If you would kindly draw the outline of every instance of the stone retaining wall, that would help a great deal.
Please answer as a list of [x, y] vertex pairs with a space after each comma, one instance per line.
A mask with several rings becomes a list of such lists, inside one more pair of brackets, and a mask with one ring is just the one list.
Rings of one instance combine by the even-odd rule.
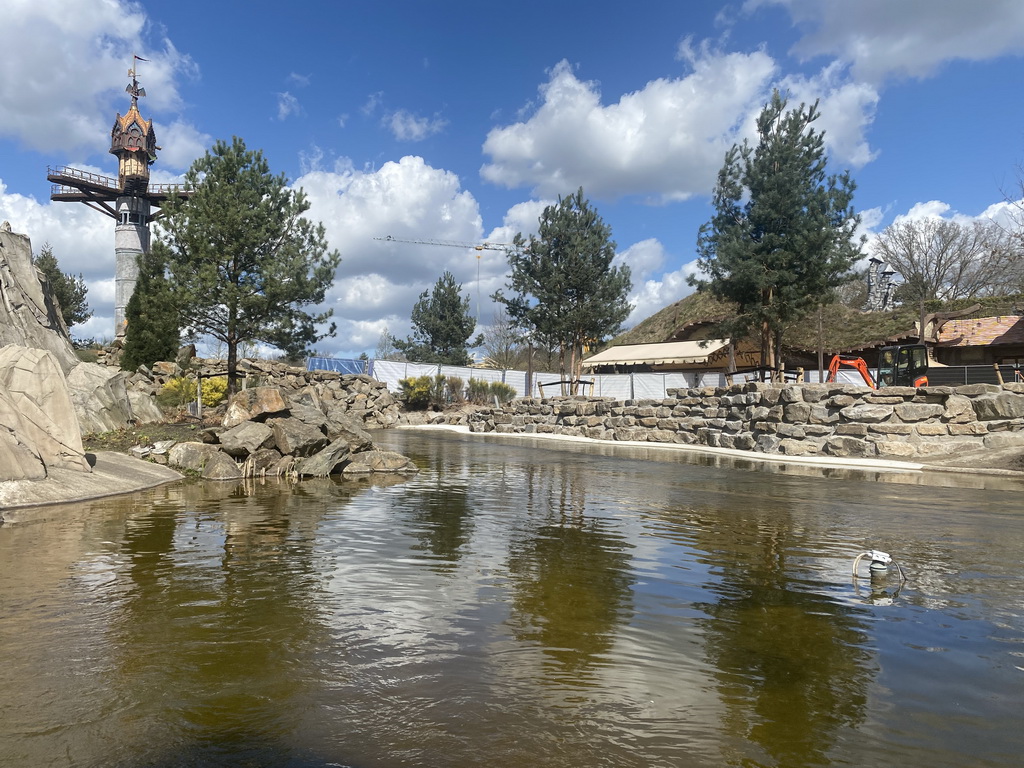
[[748, 383], [729, 387], [669, 390], [669, 396], [660, 400], [614, 400], [598, 398], [519, 399], [501, 409], [483, 409], [467, 417], [472, 432], [539, 433], [579, 436], [604, 440], [638, 441], [700, 445], [796, 456], [820, 455], [906, 459], [941, 456], [971, 451], [1024, 445], [1024, 384], [921, 388], [891, 387], [880, 390], [841, 384], [810, 384], [781, 386], [762, 383]]

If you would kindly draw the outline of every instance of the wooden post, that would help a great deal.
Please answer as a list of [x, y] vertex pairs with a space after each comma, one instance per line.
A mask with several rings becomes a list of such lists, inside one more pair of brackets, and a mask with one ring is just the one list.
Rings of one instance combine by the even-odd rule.
[[993, 368], [994, 368], [998, 383], [1000, 386], [1004, 386], [1004, 381], [998, 363], [993, 363]]

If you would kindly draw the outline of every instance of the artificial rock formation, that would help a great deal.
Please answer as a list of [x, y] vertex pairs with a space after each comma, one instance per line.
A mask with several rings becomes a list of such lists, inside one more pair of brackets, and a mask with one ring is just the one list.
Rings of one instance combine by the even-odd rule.
[[0, 348], [0, 480], [40, 480], [45, 478], [49, 468], [63, 468], [91, 472], [83, 450], [80, 430], [65, 378], [52, 352], [13, 345]]
[[61, 370], [66, 374], [78, 363], [67, 329], [41, 274], [32, 263], [31, 240], [25, 235], [12, 232], [10, 225], [6, 220], [0, 227], [0, 347], [11, 345], [47, 350], [52, 353]]
[[[377, 450], [363, 424], [363, 416], [347, 415], [344, 410], [332, 409], [309, 389], [287, 398], [282, 391], [271, 387], [257, 387], [237, 394], [228, 405], [222, 427], [205, 430], [202, 435], [204, 442], [187, 442], [173, 445], [167, 453], [168, 463], [178, 468], [199, 472], [204, 479], [225, 480], [258, 475], [310, 477], [325, 477], [331, 475], [360, 476], [372, 473], [413, 474], [419, 470], [409, 458], [396, 453]], [[239, 421], [239, 416], [249, 413], [250, 419]]]

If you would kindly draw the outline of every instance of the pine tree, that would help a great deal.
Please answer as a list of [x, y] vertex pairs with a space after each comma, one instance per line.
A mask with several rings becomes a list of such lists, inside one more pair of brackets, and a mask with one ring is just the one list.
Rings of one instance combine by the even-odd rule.
[[168, 280], [184, 328], [193, 336], [209, 336], [225, 345], [227, 352], [228, 392], [237, 391], [237, 347], [248, 342], [264, 342], [277, 348], [290, 357], [297, 357], [317, 341], [334, 334], [335, 326], [320, 330], [333, 311], [312, 315], [303, 308], [323, 301], [340, 259], [337, 251], [328, 251], [324, 227], [301, 216], [310, 206], [302, 190], [291, 190], [284, 175], [273, 176], [261, 151], [249, 151], [237, 136], [230, 144], [220, 141], [190, 168], [185, 182], [194, 191], [189, 199], [173, 199], [163, 207], [162, 237], [153, 248], [168, 265]]
[[410, 314], [415, 333], [404, 341], [394, 338], [394, 345], [410, 361], [465, 366], [471, 361], [466, 346], [478, 346], [483, 343], [480, 337], [470, 343], [470, 337], [475, 329], [476, 322], [470, 313], [470, 299], [461, 295], [462, 286], [456, 283], [453, 275], [446, 271], [438, 280], [431, 292], [423, 291]]
[[758, 146], [734, 145], [726, 154], [713, 195], [714, 216], [700, 230], [698, 241], [698, 264], [704, 276], [691, 277], [688, 282], [738, 306], [737, 316], [720, 324], [720, 332], [735, 339], [751, 337], [760, 339], [762, 365], [775, 369], [780, 364], [779, 353], [785, 329], [831, 298], [831, 292], [850, 277], [851, 269], [860, 255], [860, 243], [854, 241], [854, 231], [860, 220], [850, 206], [855, 186], [848, 173], [827, 176], [823, 134], [810, 127], [819, 115], [816, 104], [786, 111], [786, 102], [776, 90], [757, 120]]
[[73, 275], [61, 271], [49, 243], [45, 243], [34, 261], [35, 266], [43, 273], [52, 295], [57, 302], [65, 324], [69, 329], [74, 325], [87, 321], [93, 314], [86, 301], [87, 289], [81, 272], [76, 279]]
[[537, 345], [558, 347], [563, 375], [569, 378], [571, 394], [577, 394], [584, 346], [596, 344], [616, 333], [631, 310], [626, 298], [631, 286], [629, 266], [611, 267], [616, 252], [610, 228], [590, 205], [580, 190], [544, 209], [539, 219], [538, 234], [525, 241], [520, 232], [513, 241], [518, 248], [508, 254], [512, 280], [506, 287], [515, 294], [507, 298], [500, 290], [493, 298], [505, 305], [509, 320]]
[[121, 364], [122, 369], [134, 371], [141, 365], [151, 367], [156, 361], [170, 361], [176, 359], [180, 342], [179, 313], [170, 290], [165, 274], [166, 265], [157, 253], [147, 253], [139, 255], [139, 273], [136, 285], [125, 311], [127, 320], [124, 349]]

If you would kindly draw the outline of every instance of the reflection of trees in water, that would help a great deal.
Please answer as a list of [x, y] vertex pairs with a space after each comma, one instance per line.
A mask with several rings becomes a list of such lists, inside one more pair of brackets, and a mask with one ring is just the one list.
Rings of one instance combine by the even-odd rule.
[[434, 557], [434, 569], [440, 571], [450, 571], [459, 560], [462, 549], [469, 540], [472, 527], [471, 522], [472, 517], [467, 488], [450, 485], [441, 485], [440, 478], [438, 487], [429, 488], [418, 487], [402, 505], [413, 507], [409, 519], [414, 525], [412, 532], [419, 543], [411, 547], [415, 551], [425, 551]]
[[529, 467], [528, 509], [541, 525], [525, 532], [510, 547], [508, 568], [513, 588], [511, 625], [517, 640], [538, 643], [553, 661], [549, 670], [559, 681], [577, 685], [583, 683], [602, 655], [611, 649], [616, 629], [628, 619], [632, 610], [631, 589], [633, 583], [627, 542], [607, 530], [608, 520], [586, 517], [586, 492], [581, 468], [569, 464]]
[[740, 514], [732, 524], [703, 526], [695, 538], [696, 546], [717, 556], [716, 582], [707, 585], [718, 601], [699, 606], [709, 618], [702, 619], [708, 661], [715, 667], [719, 693], [726, 708], [724, 732], [759, 746], [769, 758], [766, 763], [751, 760], [749, 754], [726, 755], [729, 764], [754, 765], [828, 765], [828, 753], [841, 729], [862, 722], [872, 670], [869, 652], [863, 647], [865, 628], [859, 610], [810, 591], [795, 573], [797, 553], [806, 552], [818, 535], [804, 536], [785, 509], [778, 507]]
[[[172, 743], [179, 756], [248, 755], [262, 765], [260, 756], [279, 752], [311, 703], [309, 690], [317, 678], [316, 652], [327, 636], [318, 617], [315, 533], [323, 517], [367, 486], [352, 484], [330, 488], [285, 484], [260, 490], [238, 484], [193, 499], [195, 506], [183, 513], [181, 504], [154, 504], [126, 520], [122, 550], [130, 557], [129, 590], [115, 629], [125, 687], [131, 689], [152, 721], [154, 748]], [[169, 733], [168, 722], [181, 730]]]

